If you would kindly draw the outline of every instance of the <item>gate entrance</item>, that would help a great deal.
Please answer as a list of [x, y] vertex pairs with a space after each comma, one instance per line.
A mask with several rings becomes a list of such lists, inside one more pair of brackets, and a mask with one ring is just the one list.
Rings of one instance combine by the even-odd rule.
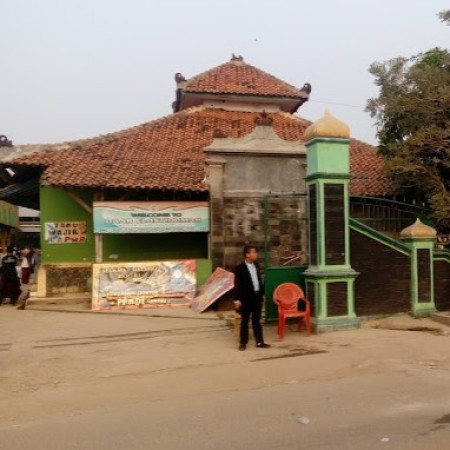
[[264, 251], [265, 273], [265, 291], [266, 303], [265, 307], [266, 321], [276, 320], [278, 315], [276, 306], [272, 300], [273, 292], [278, 285], [284, 282], [293, 282], [305, 289], [303, 272], [308, 268], [309, 251], [308, 214], [307, 197], [306, 193], [283, 193], [277, 194], [271, 193], [264, 196]]

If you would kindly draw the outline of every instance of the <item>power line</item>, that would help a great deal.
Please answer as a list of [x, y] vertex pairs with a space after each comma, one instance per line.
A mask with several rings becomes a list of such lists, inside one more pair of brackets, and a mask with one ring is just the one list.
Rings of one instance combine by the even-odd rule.
[[342, 103], [334, 102], [330, 101], [318, 100], [310, 100], [308, 101], [318, 103], [325, 104], [339, 106], [355, 108], [359, 109], [364, 110], [364, 107], [360, 105], [354, 105]]

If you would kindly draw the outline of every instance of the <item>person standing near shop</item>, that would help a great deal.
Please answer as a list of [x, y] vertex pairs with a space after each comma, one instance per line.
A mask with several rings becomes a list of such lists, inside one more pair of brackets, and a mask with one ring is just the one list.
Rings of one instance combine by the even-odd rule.
[[21, 257], [21, 280], [22, 284], [26, 285], [29, 283], [31, 274], [32, 272], [32, 251], [30, 247], [29, 246], [25, 246], [21, 251], [20, 253]]
[[14, 248], [11, 246], [7, 246], [7, 254], [2, 258], [1, 263], [1, 295], [2, 299], [9, 298], [12, 305], [15, 305], [20, 295], [21, 291], [20, 286], [20, 282], [17, 271], [17, 266], [18, 260], [16, 256], [14, 256]]
[[261, 316], [263, 301], [263, 296], [264, 288], [260, 272], [260, 268], [258, 262], [258, 252], [256, 247], [251, 245], [246, 245], [243, 250], [244, 256], [244, 261], [235, 268], [235, 282], [234, 291], [237, 308], [241, 315], [240, 336], [240, 341], [239, 350], [245, 350], [248, 342], [249, 337], [248, 328], [250, 317], [252, 321], [252, 326], [257, 348], [267, 348], [271, 346], [265, 343], [263, 337], [263, 332], [261, 324]]

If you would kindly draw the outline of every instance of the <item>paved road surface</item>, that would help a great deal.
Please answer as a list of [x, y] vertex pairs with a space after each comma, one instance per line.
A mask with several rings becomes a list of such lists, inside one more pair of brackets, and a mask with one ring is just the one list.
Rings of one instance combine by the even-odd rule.
[[[146, 402], [144, 392], [142, 401], [132, 405], [88, 412], [70, 416], [51, 418], [2, 427], [0, 448], [9, 450], [30, 449], [38, 450], [63, 449], [106, 450], [114, 449], [133, 450], [149, 449], [172, 450], [232, 449], [239, 450], [275, 449], [279, 450], [304, 449], [364, 449], [445, 450], [450, 447], [450, 397], [447, 377], [439, 376], [430, 383], [426, 382], [423, 372], [404, 374], [390, 374], [362, 377], [355, 379], [303, 384], [288, 384], [253, 390], [213, 393], [187, 398], [165, 401]], [[308, 417], [310, 424], [302, 424], [298, 422], [298, 417]]]
[[[360, 330], [315, 336], [308, 339], [295, 333], [289, 333], [284, 342], [277, 341], [273, 329], [266, 328], [267, 337], [275, 344], [271, 350], [261, 350], [251, 347], [245, 352], [237, 352], [234, 334], [221, 321], [152, 319], [1, 310], [0, 315], [0, 405], [0, 449], [11, 450], [117, 450], [178, 450], [351, 449], [446, 450], [450, 448], [450, 336], [431, 333], [383, 330], [366, 327]], [[307, 417], [310, 423], [299, 423], [301, 417]]]

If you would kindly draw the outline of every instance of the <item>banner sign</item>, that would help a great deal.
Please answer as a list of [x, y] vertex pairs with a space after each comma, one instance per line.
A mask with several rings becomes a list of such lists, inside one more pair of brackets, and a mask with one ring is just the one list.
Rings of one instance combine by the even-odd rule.
[[197, 312], [202, 312], [204, 311], [219, 298], [234, 287], [234, 274], [218, 267], [201, 289], [198, 295], [193, 300], [191, 305], [193, 310]]
[[99, 264], [93, 264], [93, 287], [92, 310], [130, 309], [182, 305], [190, 305], [196, 290], [196, 260], [186, 260], [184, 261], [160, 262], [142, 262]]
[[207, 202], [93, 202], [94, 233], [98, 234], [115, 233], [159, 233], [182, 232], [208, 232], [210, 227], [209, 222], [209, 208]]
[[79, 243], [85, 243], [87, 238], [87, 229], [85, 221], [68, 221], [66, 222], [46, 222], [44, 226], [45, 228], [45, 240], [50, 244]]

